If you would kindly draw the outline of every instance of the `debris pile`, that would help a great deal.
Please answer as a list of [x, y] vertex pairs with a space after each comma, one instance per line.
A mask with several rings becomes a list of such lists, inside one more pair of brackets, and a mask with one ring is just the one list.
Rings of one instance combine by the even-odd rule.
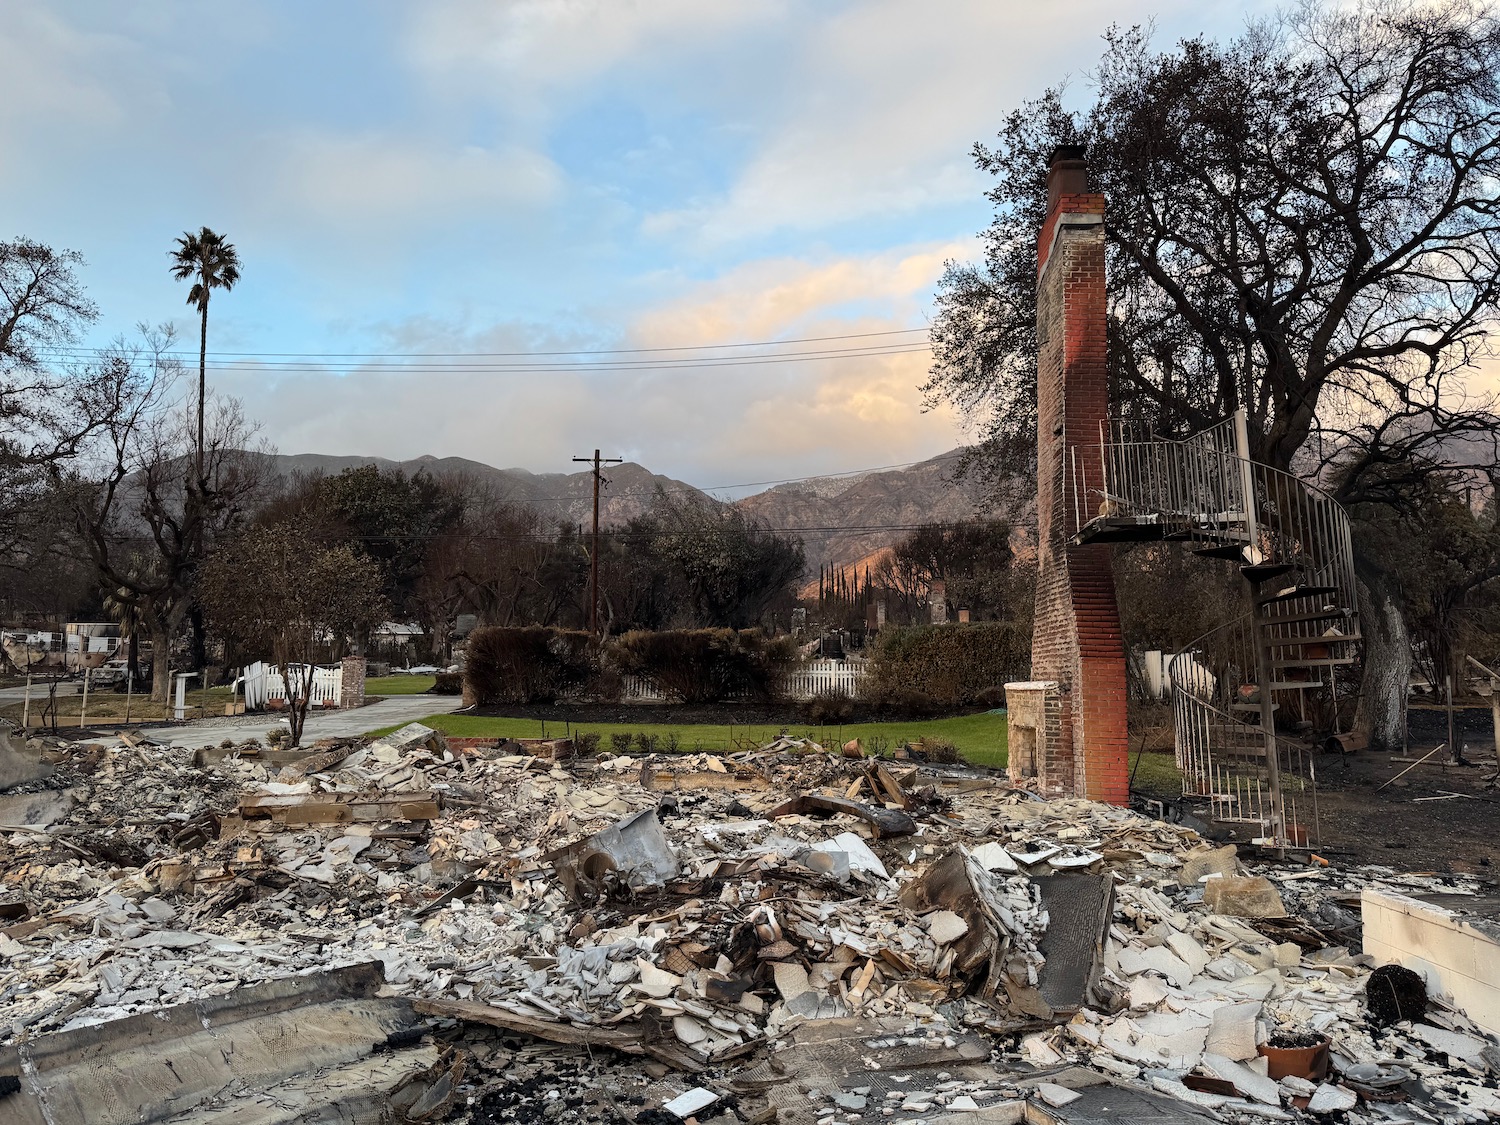
[[[1100, 1083], [1223, 1120], [1283, 1120], [1338, 1111], [1351, 1120], [1480, 1120], [1500, 1108], [1493, 1075], [1500, 1051], [1462, 1015], [1429, 998], [1422, 1021], [1379, 1022], [1365, 994], [1371, 965], [1346, 947], [1362, 884], [1417, 888], [1423, 880], [1380, 869], [1247, 868], [1233, 845], [1213, 846], [1189, 829], [1083, 800], [1042, 800], [987, 771], [823, 753], [783, 743], [735, 755], [577, 756], [558, 741], [460, 745], [416, 724], [382, 740], [322, 743], [303, 752], [245, 743], [194, 753], [167, 746], [78, 744], [5, 751], [19, 781], [0, 798], [0, 1045], [28, 1046], [180, 1005], [221, 1004], [287, 978], [345, 970], [379, 974], [378, 996], [405, 1006], [379, 1018], [427, 1039], [409, 1059], [398, 1120], [515, 1119], [521, 1104], [548, 1107], [544, 1120], [902, 1121], [1031, 1104], [1066, 1119]], [[613, 1102], [574, 1098], [567, 1069], [612, 1077]], [[1447, 894], [1475, 889], [1449, 879]]]

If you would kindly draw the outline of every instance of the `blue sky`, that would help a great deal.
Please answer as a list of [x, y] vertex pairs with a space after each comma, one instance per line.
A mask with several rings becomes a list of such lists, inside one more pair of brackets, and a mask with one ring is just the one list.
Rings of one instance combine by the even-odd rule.
[[84, 281], [102, 313], [94, 343], [144, 322], [175, 321], [190, 346], [197, 334], [165, 262], [174, 236], [205, 223], [229, 236], [245, 262], [242, 283], [211, 306], [210, 351], [249, 353], [209, 373], [215, 390], [238, 396], [281, 452], [462, 456], [546, 473], [596, 445], [699, 484], [769, 479], [923, 459], [963, 441], [963, 419], [920, 409], [923, 353], [698, 369], [591, 372], [402, 371], [316, 363], [275, 370], [252, 358], [277, 353], [475, 353], [683, 347], [890, 331], [924, 326], [943, 259], [970, 255], [989, 213], [967, 152], [1017, 103], [1070, 74], [1081, 97], [1106, 25], [1154, 20], [1161, 44], [1189, 34], [1233, 35], [1253, 11], [1237, 3], [984, 3], [955, 0], [462, 0], [203, 3], [9, 0], [0, 45], [0, 237], [24, 235], [85, 254]]

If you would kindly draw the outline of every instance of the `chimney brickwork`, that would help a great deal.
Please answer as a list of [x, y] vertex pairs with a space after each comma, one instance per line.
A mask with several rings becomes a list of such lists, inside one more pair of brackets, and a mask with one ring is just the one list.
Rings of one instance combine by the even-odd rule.
[[1106, 544], [1070, 546], [1067, 541], [1077, 528], [1067, 465], [1090, 452], [1096, 465], [1109, 410], [1106, 355], [1104, 196], [1089, 192], [1081, 149], [1063, 147], [1054, 155], [1048, 182], [1049, 212], [1039, 238], [1038, 313], [1038, 574], [1032, 656], [1032, 679], [1057, 684], [1060, 715], [1038, 732], [1034, 769], [1043, 792], [1077, 795], [1118, 804], [1128, 803], [1125, 663], [1110, 553]]

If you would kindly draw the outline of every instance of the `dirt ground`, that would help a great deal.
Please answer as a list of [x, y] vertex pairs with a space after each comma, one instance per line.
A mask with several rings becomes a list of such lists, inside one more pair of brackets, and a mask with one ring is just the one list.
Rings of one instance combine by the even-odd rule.
[[1446, 748], [1419, 766], [1411, 762], [1447, 741], [1446, 716], [1442, 710], [1412, 709], [1409, 730], [1409, 751], [1405, 754], [1364, 751], [1347, 755], [1322, 754], [1317, 757], [1318, 817], [1322, 839], [1330, 859], [1386, 865], [1406, 871], [1461, 872], [1500, 882], [1500, 791], [1495, 788], [1497, 761], [1489, 708], [1457, 710], [1456, 723], [1465, 733], [1467, 766], [1453, 765]]

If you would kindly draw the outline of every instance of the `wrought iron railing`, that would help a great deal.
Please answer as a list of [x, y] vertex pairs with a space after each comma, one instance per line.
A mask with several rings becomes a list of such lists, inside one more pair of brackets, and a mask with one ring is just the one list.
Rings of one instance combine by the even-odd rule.
[[[1351, 533], [1347, 515], [1334, 498], [1314, 484], [1248, 458], [1243, 412], [1187, 440], [1140, 439], [1123, 426], [1112, 426], [1097, 445], [1067, 447], [1063, 503], [1074, 541], [1158, 538], [1190, 542], [1199, 553], [1234, 561], [1247, 581], [1249, 612], [1199, 637], [1171, 660], [1177, 759], [1187, 793], [1209, 799], [1222, 819], [1259, 823], [1278, 845], [1304, 843], [1316, 833], [1316, 798], [1311, 788], [1312, 763], [1296, 741], [1277, 737], [1277, 719], [1307, 714], [1307, 692], [1326, 689], [1336, 697], [1335, 669], [1353, 661], [1358, 635]], [[1311, 795], [1312, 825], [1301, 819]]]

